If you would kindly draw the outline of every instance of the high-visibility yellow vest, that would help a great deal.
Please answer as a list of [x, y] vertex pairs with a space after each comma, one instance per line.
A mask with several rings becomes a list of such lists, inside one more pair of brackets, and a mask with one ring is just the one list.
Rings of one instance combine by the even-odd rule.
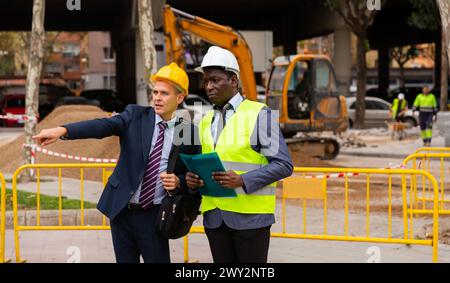
[[[218, 138], [216, 147], [214, 149], [214, 143], [211, 131], [211, 127], [214, 111], [210, 111], [200, 122], [199, 127], [199, 133], [202, 146], [202, 153], [210, 153], [216, 151], [223, 163], [226, 170], [233, 170], [238, 174], [242, 174], [252, 170], [258, 169], [269, 163], [267, 158], [263, 155], [253, 150], [250, 141], [251, 136], [257, 123], [257, 118], [259, 113], [264, 106], [264, 104], [248, 100], [244, 100], [239, 106], [235, 113], [227, 120], [226, 125]], [[218, 208], [222, 210], [247, 214], [270, 214], [275, 212], [275, 182], [250, 194], [246, 194], [242, 187], [235, 189], [238, 197], [213, 197], [204, 195], [202, 199], [201, 209], [202, 213]]]
[[402, 111], [406, 108], [406, 101], [405, 99], [401, 100], [400, 110], [399, 108], [399, 99], [395, 98], [392, 105], [392, 117], [396, 118], [397, 112], [401, 112]]
[[437, 103], [435, 97], [431, 92], [427, 95], [420, 93], [416, 98], [414, 102], [414, 107], [417, 109], [421, 112], [437, 112]]

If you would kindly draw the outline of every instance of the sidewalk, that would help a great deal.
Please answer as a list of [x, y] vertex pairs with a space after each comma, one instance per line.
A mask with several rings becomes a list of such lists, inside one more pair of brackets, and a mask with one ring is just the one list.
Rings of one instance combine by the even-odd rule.
[[[379, 248], [382, 262], [432, 262], [432, 249], [428, 246], [410, 246], [395, 244], [385, 244], [292, 239], [272, 238], [269, 253], [269, 262], [293, 263], [302, 262], [366, 262], [373, 255], [367, 249], [374, 246]], [[81, 253], [81, 262], [115, 262], [110, 231], [21, 231], [19, 235], [21, 256], [29, 262], [67, 262], [71, 257], [71, 253], [67, 254], [69, 247], [75, 246]], [[208, 241], [204, 234], [190, 234], [189, 239], [189, 252], [191, 261], [212, 262]], [[303, 233], [302, 214], [298, 202], [289, 202], [287, 208], [287, 233], [298, 234]], [[322, 234], [324, 221], [322, 208], [309, 207], [307, 215], [308, 234]], [[341, 209], [329, 209], [327, 235], [343, 235], [344, 219]], [[375, 213], [370, 216], [370, 236], [375, 237], [386, 237], [388, 229], [385, 216]], [[365, 235], [366, 216], [362, 214], [349, 213], [349, 235], [354, 236]], [[170, 241], [171, 256], [173, 262], [182, 262], [184, 254], [183, 245], [183, 239]], [[403, 220], [399, 217], [392, 217], [392, 237], [397, 238], [402, 238], [403, 232]], [[6, 256], [14, 260], [14, 250], [13, 231], [8, 229], [6, 239]], [[422, 227], [431, 221], [426, 219], [414, 219], [415, 238], [420, 238], [423, 231]], [[439, 261], [450, 263], [450, 246], [440, 244]], [[278, 202], [276, 210], [276, 222], [272, 228], [272, 232], [281, 232], [281, 206]], [[87, 219], [85, 224], [96, 225], [97, 218]], [[201, 216], [195, 221], [194, 226], [201, 226], [202, 222]], [[41, 225], [50, 225], [45, 222]], [[34, 225], [33, 221], [28, 225]]]
[[[400, 141], [391, 139], [389, 135], [367, 136], [363, 136], [359, 137], [368, 145], [365, 147], [351, 147], [353, 148], [345, 147], [341, 148], [340, 154], [344, 155], [372, 157], [393, 158], [403, 159], [410, 155], [423, 146], [423, 142], [418, 135], [421, 132], [416, 128], [408, 131], [408, 135], [405, 140]], [[432, 147], [445, 147], [445, 139], [443, 136], [439, 136], [437, 131], [433, 131]]]
[[[269, 262], [290, 263], [340, 263], [347, 262], [366, 263], [374, 254], [373, 250], [379, 251], [381, 263], [391, 262], [421, 262], [428, 263], [432, 261], [432, 252], [431, 247], [423, 246], [410, 246], [394, 244], [384, 244], [329, 241], [271, 238], [269, 253]], [[73, 250], [79, 250], [81, 262], [115, 262], [110, 231], [22, 231], [20, 235], [21, 256], [29, 262], [50, 263], [61, 263], [73, 261]], [[191, 234], [189, 238], [189, 249], [190, 261], [205, 263], [212, 262], [208, 241], [204, 234]], [[183, 244], [183, 239], [170, 240], [171, 262], [183, 262], [184, 255]], [[14, 253], [13, 230], [7, 230], [6, 239], [6, 257], [15, 261]], [[439, 245], [439, 263], [450, 263], [450, 245]]]
[[[384, 263], [393, 262], [397, 263], [401, 262], [410, 263], [420, 262], [427, 263], [431, 262], [431, 247], [398, 245], [394, 244], [356, 243], [347, 242], [289, 239], [272, 238], [269, 251], [269, 262], [284, 263], [342, 263], [346, 262], [365, 263], [373, 256], [373, 252], [368, 251], [369, 247], [378, 247], [380, 252], [380, 260]], [[82, 263], [95, 262], [101, 262], [106, 263], [115, 261], [110, 231], [60, 231], [56, 232], [44, 231], [37, 232], [25, 232], [21, 237], [21, 256], [29, 262], [50, 263], [65, 263], [73, 259], [73, 253], [68, 248], [74, 246], [80, 249], [80, 259]], [[189, 243], [190, 261], [196, 261], [209, 264], [212, 260], [206, 235], [196, 234], [189, 237]], [[183, 239], [170, 240], [171, 261], [175, 263], [183, 262]], [[7, 238], [6, 257], [15, 261], [13, 246], [13, 234], [11, 230], [7, 230]], [[439, 251], [439, 263], [450, 263], [450, 246], [441, 245]]]

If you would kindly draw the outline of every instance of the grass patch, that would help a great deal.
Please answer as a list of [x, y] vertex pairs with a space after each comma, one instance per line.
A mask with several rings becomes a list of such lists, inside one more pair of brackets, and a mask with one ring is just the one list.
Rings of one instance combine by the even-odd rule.
[[[18, 210], [35, 210], [37, 206], [37, 193], [31, 193], [18, 190], [17, 192], [18, 204]], [[55, 210], [59, 209], [59, 199], [58, 197], [40, 194], [40, 210]], [[62, 209], [80, 209], [81, 205], [81, 201], [73, 199], [67, 199], [67, 197], [62, 196], [61, 200], [62, 202]], [[6, 210], [12, 210], [12, 190], [7, 188], [6, 191], [6, 197], [7, 201], [6, 206]], [[97, 204], [85, 201], [84, 202], [84, 209], [95, 208]]]

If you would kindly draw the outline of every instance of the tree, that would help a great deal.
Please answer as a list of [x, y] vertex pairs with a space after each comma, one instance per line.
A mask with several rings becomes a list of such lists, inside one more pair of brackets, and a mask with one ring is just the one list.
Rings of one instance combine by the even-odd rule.
[[[19, 76], [25, 76], [27, 72], [27, 68], [29, 59], [29, 52], [31, 43], [30, 32], [0, 32], [0, 75]], [[45, 32], [46, 40], [44, 46], [44, 63], [48, 60], [53, 52], [53, 47], [60, 33], [61, 32]], [[79, 33], [69, 32], [69, 33], [78, 35], [81, 42], [87, 33]]]
[[[44, 29], [45, 5], [45, 0], [34, 0], [33, 5], [32, 29], [31, 34], [30, 54], [29, 58], [26, 85], [26, 115], [33, 117], [37, 117], [38, 113], [38, 103], [39, 87], [42, 65], [44, 54], [45, 30]], [[32, 137], [36, 133], [37, 119], [26, 120], [24, 129], [25, 131], [25, 144], [34, 144]], [[24, 164], [30, 164], [32, 159], [31, 148], [25, 147], [23, 153], [23, 158]], [[21, 181], [34, 178], [32, 171], [24, 171], [28, 173], [21, 174], [20, 179], [23, 180]]]
[[14, 71], [14, 52], [17, 45], [17, 39], [14, 33], [8, 32], [0, 32], [0, 75], [11, 75]]
[[401, 87], [405, 87], [405, 83], [404, 66], [409, 60], [414, 58], [417, 57], [417, 48], [414, 46], [405, 46], [401, 47], [396, 47], [391, 50], [391, 54], [392, 58], [396, 61], [399, 66], [400, 72], [400, 85]]
[[[447, 56], [448, 52], [446, 46], [448, 46], [446, 39], [446, 32], [448, 23], [446, 22], [448, 18], [443, 11], [448, 11], [448, 0], [438, 0], [434, 1], [426, 0], [410, 0], [410, 2], [413, 6], [414, 10], [408, 20], [409, 24], [421, 29], [433, 31], [438, 30], [442, 25], [441, 40], [442, 47], [441, 50], [441, 66], [435, 66], [435, 68], [441, 68], [441, 77], [440, 79], [441, 91], [440, 95], [441, 101], [440, 105], [441, 111], [447, 111], [448, 83], [448, 63], [449, 61]], [[439, 13], [441, 13], [441, 17], [442, 23], [439, 19]], [[444, 6], [447, 5], [447, 8]]]
[[[379, 9], [385, 4], [386, 0], [371, 1], [365, 0], [327, 0], [328, 6], [338, 13], [347, 25], [357, 37], [357, 85], [356, 114], [354, 126], [356, 128], [362, 128], [364, 124], [365, 112], [366, 81], [367, 75], [366, 57], [365, 55], [369, 48], [367, 37], [367, 30], [373, 23], [375, 16]], [[380, 5], [377, 7], [371, 7], [374, 2]]]
[[449, 43], [450, 31], [450, 18], [449, 20], [450, 12], [450, 5], [448, 0], [437, 0], [437, 6], [438, 6], [441, 18], [442, 33], [442, 63], [441, 67], [443, 71], [446, 70], [445, 77], [442, 74], [441, 79], [441, 94], [440, 105], [441, 111], [448, 111], [448, 71], [450, 59], [450, 47]]
[[[448, 46], [446, 39], [446, 30], [448, 15], [446, 18], [444, 11], [449, 9], [444, 7], [445, 5], [449, 6], [447, 1], [439, 0], [434, 1], [426, 0], [410, 0], [410, 2], [413, 6], [414, 10], [408, 20], [409, 24], [418, 28], [426, 30], [435, 31], [439, 29], [442, 25], [441, 40], [442, 47], [441, 50], [441, 66], [435, 66], [435, 68], [441, 68], [441, 77], [440, 79], [441, 91], [440, 95], [441, 101], [440, 105], [441, 111], [447, 111], [448, 83], [448, 63], [449, 61], [447, 56], [448, 52], [446, 46]], [[441, 17], [442, 23], [439, 19], [439, 14], [441, 11]]]
[[439, 19], [437, 18], [438, 14], [437, 6], [435, 1], [425, 0], [409, 0], [409, 1], [413, 7], [413, 11], [408, 19], [408, 24], [416, 27], [420, 29], [429, 30], [435, 31], [439, 29], [440, 25]]
[[[156, 51], [153, 40], [154, 38], [153, 32], [154, 28], [152, 16], [152, 0], [139, 0], [138, 3], [139, 25], [141, 49], [143, 53], [144, 62], [146, 78], [148, 78], [152, 72], [156, 71], [157, 67], [156, 62]], [[151, 98], [150, 93], [150, 89], [149, 80], [147, 80], [147, 88], [149, 103]]]

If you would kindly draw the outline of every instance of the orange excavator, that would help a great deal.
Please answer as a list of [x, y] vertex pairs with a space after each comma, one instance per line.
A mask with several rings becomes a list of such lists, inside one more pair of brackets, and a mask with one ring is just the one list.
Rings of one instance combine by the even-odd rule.
[[[287, 143], [295, 143], [299, 149], [324, 159], [334, 159], [339, 152], [339, 144], [334, 138], [322, 137], [313, 134], [328, 131], [338, 133], [346, 130], [348, 126], [348, 121], [345, 97], [338, 95], [334, 70], [330, 61], [326, 56], [316, 55], [294, 55], [277, 57], [273, 62], [272, 68], [266, 88], [266, 103], [271, 109], [279, 111], [280, 115], [279, 123], [283, 133], [287, 137], [295, 137], [287, 139]], [[230, 27], [221, 25], [165, 5], [163, 9], [166, 58], [168, 63], [175, 62], [182, 68], [186, 68], [186, 43], [183, 39], [185, 34], [196, 37], [212, 45], [216, 45], [229, 50], [236, 56], [240, 69], [240, 77], [242, 88], [242, 94], [248, 99], [257, 101], [257, 92], [251, 50], [244, 38], [239, 32]], [[300, 138], [298, 132], [302, 132]]]

